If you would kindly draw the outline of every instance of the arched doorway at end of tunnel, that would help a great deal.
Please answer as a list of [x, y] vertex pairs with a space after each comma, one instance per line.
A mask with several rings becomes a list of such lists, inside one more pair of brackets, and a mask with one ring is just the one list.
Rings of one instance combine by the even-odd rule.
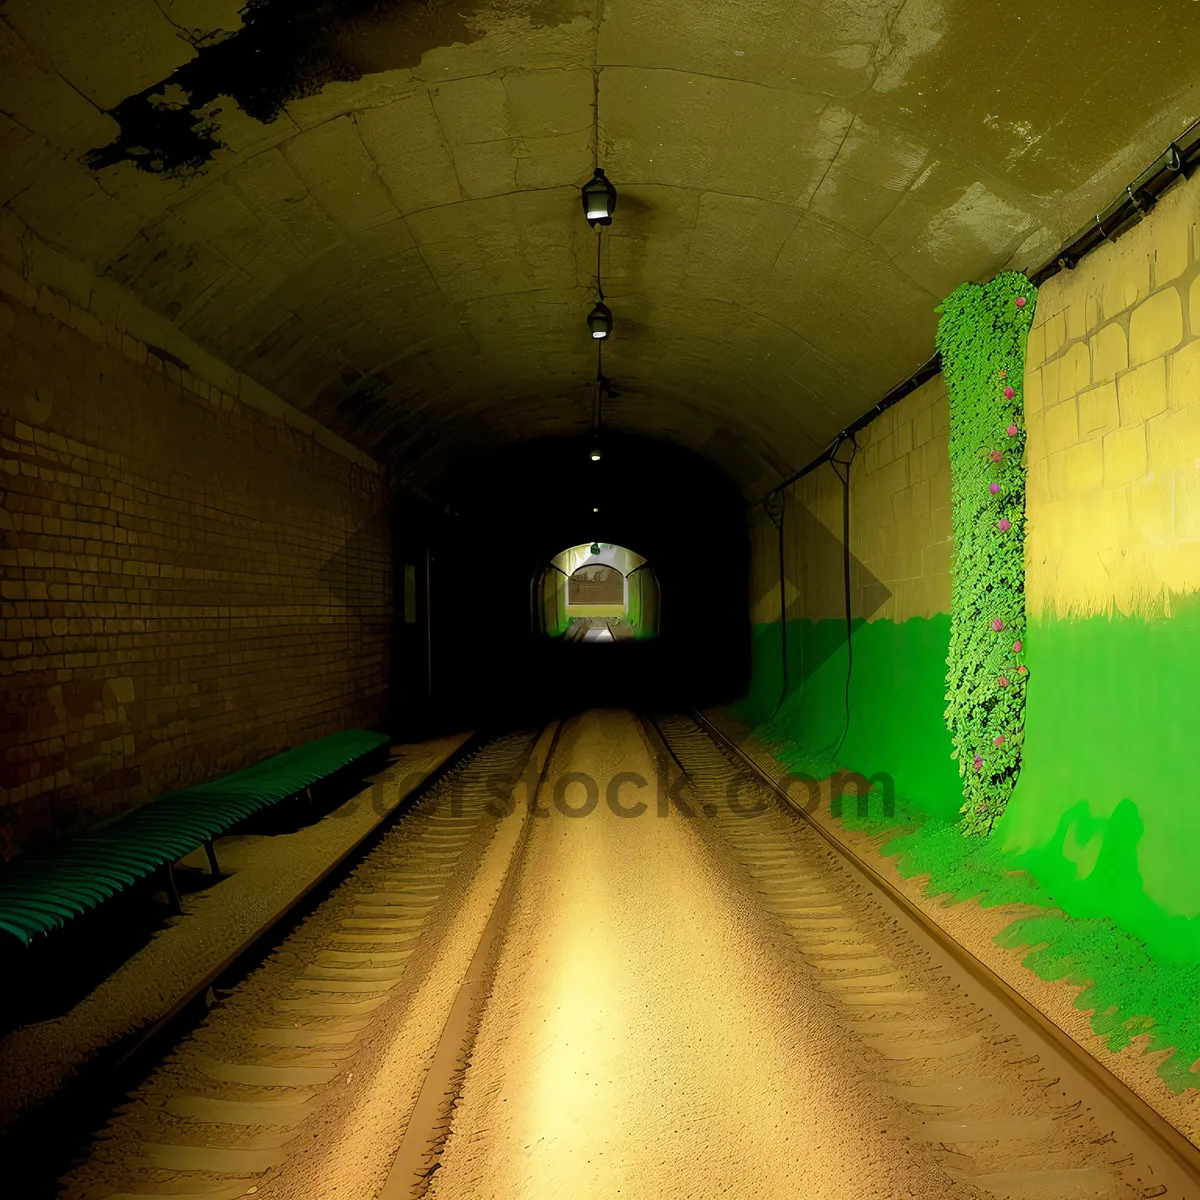
[[653, 564], [636, 552], [612, 543], [591, 542], [567, 548], [540, 566], [533, 581], [532, 629], [535, 633], [567, 642], [608, 643], [651, 639], [659, 634], [660, 590]]

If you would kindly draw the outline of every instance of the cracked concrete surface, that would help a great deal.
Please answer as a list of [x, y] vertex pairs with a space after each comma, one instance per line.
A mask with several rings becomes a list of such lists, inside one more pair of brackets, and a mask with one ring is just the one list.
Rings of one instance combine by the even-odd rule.
[[[112, 9], [96, 0], [9, 0], [0, 11], [0, 186], [4, 254], [25, 230], [125, 287], [210, 352], [425, 486], [458, 457], [498, 441], [588, 428], [596, 357], [582, 321], [593, 300], [595, 244], [579, 210], [576, 190], [599, 159], [621, 193], [603, 249], [604, 290], [617, 318], [603, 369], [619, 386], [604, 419], [631, 432], [669, 436], [717, 460], [753, 496], [807, 458], [930, 355], [938, 302], [962, 280], [1035, 264], [1101, 207], [1200, 113], [1200, 6], [1163, 0], [981, 4], [976, 0], [741, 0], [473, 0], [468, 4], [326, 5], [319, 64], [305, 74], [304, 39], [291, 28], [270, 68], [286, 81], [273, 120], [250, 116], [206, 64], [280, 0], [240, 10], [234, 0], [137, 0]], [[197, 171], [141, 170], [130, 157], [93, 169], [85, 156], [118, 140], [122, 103], [144, 92], [159, 110], [203, 123], [216, 146]]]

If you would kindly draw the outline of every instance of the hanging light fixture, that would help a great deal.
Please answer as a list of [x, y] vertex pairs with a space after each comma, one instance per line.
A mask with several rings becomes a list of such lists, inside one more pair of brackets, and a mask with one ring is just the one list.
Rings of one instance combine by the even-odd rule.
[[591, 311], [586, 319], [593, 339], [602, 340], [610, 336], [613, 326], [613, 316], [611, 311], [603, 301], [599, 301]]
[[[601, 402], [606, 381], [602, 371], [603, 342], [611, 336], [613, 328], [613, 313], [605, 303], [602, 279], [602, 244], [601, 227], [611, 225], [611, 215], [616, 203], [616, 190], [608, 180], [603, 170], [597, 166], [592, 179], [581, 188], [581, 196], [586, 218], [597, 233], [596, 258], [596, 280], [597, 302], [586, 318], [589, 331], [597, 349], [596, 391], [593, 412], [593, 438], [599, 439], [601, 424]], [[601, 454], [597, 440], [593, 441], [589, 456], [592, 462], [600, 461]]]
[[582, 200], [586, 218], [593, 227], [611, 224], [611, 215], [615, 207], [617, 196], [616, 189], [607, 178], [602, 168], [597, 167], [591, 180], [581, 188]]

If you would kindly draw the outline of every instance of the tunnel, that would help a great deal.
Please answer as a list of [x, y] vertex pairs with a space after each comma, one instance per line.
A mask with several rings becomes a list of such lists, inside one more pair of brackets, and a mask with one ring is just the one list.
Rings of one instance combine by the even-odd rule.
[[1188, 0], [796, 0], [121, 0], [3, 0], [0, 25], [0, 1190], [20, 1200], [660, 1200], [706, 1199], [1131, 1200], [1200, 1198], [1200, 814], [1193, 782], [1200, 603], [1200, 5]]
[[566, 548], [540, 567], [533, 585], [532, 629], [546, 636], [571, 641], [586, 641], [610, 644], [619, 641], [644, 640], [658, 636], [661, 616], [661, 589], [654, 564], [623, 546], [596, 541]]
[[[684, 447], [607, 430], [600, 458], [593, 460], [594, 440], [586, 438], [535, 438], [464, 460], [444, 481], [452, 512], [443, 514], [432, 555], [432, 654], [442, 666], [435, 675], [432, 708], [453, 724], [469, 728], [500, 710], [519, 720], [595, 707], [654, 707], [667, 710], [698, 701], [713, 703], [746, 690], [750, 676], [750, 614], [746, 585], [750, 542], [738, 490], [718, 469]], [[620, 593], [607, 604], [572, 604], [571, 579], [591, 560], [620, 575]], [[597, 656], [582, 623], [619, 620], [620, 637]], [[561, 602], [545, 595], [550, 576], [563, 580]], [[654, 624], [628, 626], [631, 600], [636, 622], [645, 614]]]

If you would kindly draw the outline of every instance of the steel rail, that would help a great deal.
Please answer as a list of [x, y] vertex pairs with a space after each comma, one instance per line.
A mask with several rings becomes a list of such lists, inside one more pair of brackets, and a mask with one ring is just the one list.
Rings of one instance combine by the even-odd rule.
[[1045, 1041], [1050, 1043], [1078, 1072], [1113, 1104], [1198, 1188], [1192, 1195], [1200, 1196], [1200, 1148], [1011, 985], [954, 938], [887, 879], [820, 824], [772, 777], [698, 710], [690, 709], [687, 714], [716, 745], [717, 749], [735, 757], [827, 843], [860, 876], [905, 915], [959, 967]]
[[536, 762], [538, 751], [546, 741], [545, 756], [528, 798], [529, 802], [497, 894], [469, 965], [453, 1000], [433, 1056], [378, 1200], [406, 1200], [426, 1194], [438, 1166], [484, 1003], [488, 995], [518, 883], [522, 861], [543, 787], [548, 782], [551, 765], [565, 724], [561, 719], [547, 723], [539, 732], [520, 778], [527, 778], [529, 765]]

